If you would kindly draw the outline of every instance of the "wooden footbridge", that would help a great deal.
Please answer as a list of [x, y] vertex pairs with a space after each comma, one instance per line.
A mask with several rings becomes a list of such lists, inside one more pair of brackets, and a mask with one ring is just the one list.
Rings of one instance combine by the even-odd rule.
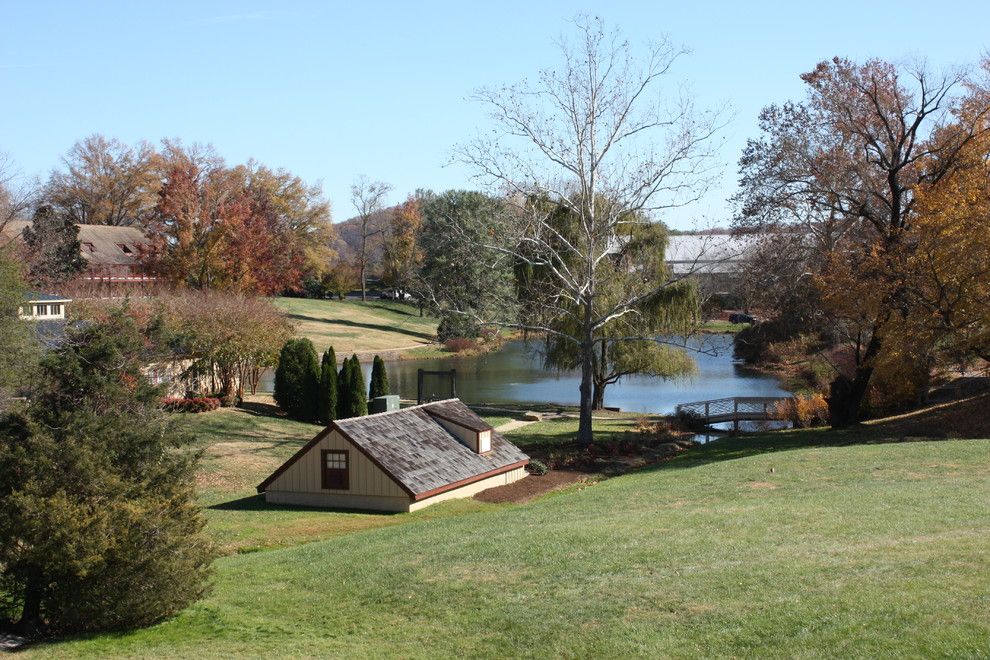
[[740, 421], [767, 421], [779, 419], [776, 410], [778, 403], [789, 397], [728, 397], [717, 399], [685, 403], [676, 406], [676, 412], [678, 416], [686, 416], [707, 426], [717, 423], [732, 422], [736, 431]]

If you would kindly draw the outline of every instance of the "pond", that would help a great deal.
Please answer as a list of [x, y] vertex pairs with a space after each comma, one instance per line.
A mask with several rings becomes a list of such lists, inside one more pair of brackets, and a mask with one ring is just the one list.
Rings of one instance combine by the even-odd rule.
[[[556, 372], [543, 370], [540, 356], [533, 350], [536, 345], [513, 340], [498, 351], [486, 355], [432, 359], [391, 361], [386, 364], [392, 391], [407, 399], [415, 399], [417, 395], [417, 370], [456, 370], [457, 396], [466, 402], [475, 404], [524, 403], [533, 402], [578, 405], [579, 372]], [[788, 396], [776, 378], [744, 367], [732, 359], [732, 335], [707, 335], [688, 340], [687, 345], [705, 352], [691, 352], [697, 364], [697, 373], [691, 378], [669, 380], [640, 376], [628, 376], [606, 389], [605, 405], [626, 411], [650, 413], [672, 413], [678, 403], [734, 396]], [[263, 380], [262, 389], [271, 391], [272, 381], [270, 375]], [[364, 366], [366, 384], [370, 374], [370, 359]]]

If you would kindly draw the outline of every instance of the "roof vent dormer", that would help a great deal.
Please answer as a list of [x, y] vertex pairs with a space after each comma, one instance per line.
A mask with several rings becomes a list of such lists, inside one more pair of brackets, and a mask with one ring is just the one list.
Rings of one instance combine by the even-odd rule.
[[427, 406], [423, 409], [449, 432], [459, 439], [463, 444], [476, 453], [483, 454], [491, 451], [492, 427], [479, 419], [473, 419], [459, 414], [453, 409], [447, 410], [442, 402]]

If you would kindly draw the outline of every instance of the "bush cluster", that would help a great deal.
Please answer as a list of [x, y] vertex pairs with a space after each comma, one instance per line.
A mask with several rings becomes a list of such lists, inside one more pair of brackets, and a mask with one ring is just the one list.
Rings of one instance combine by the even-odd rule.
[[775, 414], [780, 419], [790, 421], [795, 428], [806, 428], [829, 425], [829, 411], [826, 398], [821, 393], [814, 393], [809, 395], [796, 395], [792, 398], [783, 400], [776, 405]]
[[221, 405], [220, 399], [212, 397], [170, 397], [163, 400], [163, 410], [170, 412], [180, 412], [199, 413], [212, 411], [218, 409]]
[[478, 340], [462, 337], [456, 337], [447, 340], [444, 344], [444, 349], [449, 352], [459, 353], [462, 352], [475, 350], [478, 346]]

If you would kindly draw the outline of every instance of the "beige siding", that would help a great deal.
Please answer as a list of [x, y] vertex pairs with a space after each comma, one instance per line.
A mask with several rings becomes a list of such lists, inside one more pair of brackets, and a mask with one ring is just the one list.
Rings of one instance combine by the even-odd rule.
[[442, 426], [446, 430], [459, 439], [461, 443], [477, 452], [476, 444], [477, 440], [477, 432], [471, 430], [449, 421], [441, 418], [434, 418], [434, 421]]
[[408, 496], [398, 497], [382, 497], [345, 494], [337, 494], [341, 491], [325, 491], [314, 493], [307, 493], [267, 491], [265, 495], [266, 502], [328, 508], [334, 508], [397, 512], [409, 512], [410, 500]]
[[[360, 496], [379, 498], [403, 498], [408, 501], [409, 496], [397, 483], [375, 465], [358, 449], [333, 430], [270, 484], [266, 490], [269, 493], [309, 493], [329, 495]], [[322, 477], [321, 450], [339, 449], [348, 450], [349, 466], [349, 490], [322, 489]]]
[[414, 511], [445, 500], [470, 497], [484, 490], [512, 483], [527, 476], [524, 466], [516, 469], [497, 475], [421, 500], [411, 503], [408, 511]]

